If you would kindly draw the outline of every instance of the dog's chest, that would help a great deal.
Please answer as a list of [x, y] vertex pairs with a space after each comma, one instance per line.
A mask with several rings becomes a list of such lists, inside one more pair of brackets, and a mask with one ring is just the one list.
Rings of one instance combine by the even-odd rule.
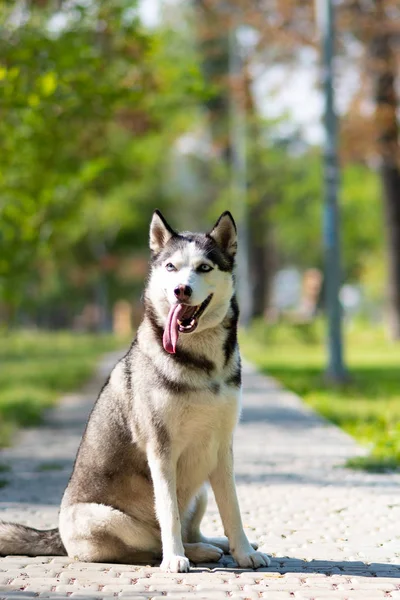
[[178, 408], [175, 404], [175, 415], [168, 422], [172, 452], [178, 457], [178, 479], [182, 479], [185, 485], [189, 485], [191, 480], [194, 486], [203, 481], [215, 467], [217, 462], [220, 448], [229, 445], [232, 437], [232, 433], [238, 419], [239, 405], [238, 393], [228, 388], [222, 388], [218, 395], [213, 395], [208, 392], [192, 394], [179, 403]]

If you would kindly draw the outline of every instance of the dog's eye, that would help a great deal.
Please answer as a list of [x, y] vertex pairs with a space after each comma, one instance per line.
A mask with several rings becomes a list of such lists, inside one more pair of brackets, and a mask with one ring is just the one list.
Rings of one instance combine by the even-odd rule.
[[214, 269], [209, 265], [205, 263], [203, 263], [196, 269], [200, 272], [207, 273], [205, 272], [209, 272]]
[[167, 263], [166, 266], [167, 271], [175, 271], [177, 270], [175, 266], [171, 263]]

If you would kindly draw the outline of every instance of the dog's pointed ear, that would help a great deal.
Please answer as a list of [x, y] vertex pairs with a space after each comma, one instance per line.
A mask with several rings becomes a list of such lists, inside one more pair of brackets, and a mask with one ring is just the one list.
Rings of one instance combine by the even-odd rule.
[[159, 210], [155, 210], [152, 218], [150, 226], [150, 230], [149, 245], [152, 253], [156, 254], [160, 252], [171, 238], [177, 234], [169, 225]]
[[223, 251], [227, 254], [234, 256], [237, 250], [237, 231], [235, 222], [230, 212], [226, 210], [219, 218], [209, 234]]

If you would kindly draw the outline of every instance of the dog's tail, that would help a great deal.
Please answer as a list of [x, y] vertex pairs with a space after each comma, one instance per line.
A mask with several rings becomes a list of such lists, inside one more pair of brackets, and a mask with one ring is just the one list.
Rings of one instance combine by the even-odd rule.
[[63, 556], [67, 555], [66, 551], [60, 536], [58, 528], [47, 530], [39, 530], [19, 524], [0, 521], [0, 556], [15, 555], [38, 556], [52, 555]]

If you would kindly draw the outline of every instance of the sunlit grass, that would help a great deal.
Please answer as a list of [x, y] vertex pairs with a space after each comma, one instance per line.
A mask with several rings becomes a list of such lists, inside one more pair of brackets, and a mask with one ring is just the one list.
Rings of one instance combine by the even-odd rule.
[[17, 427], [37, 425], [41, 422], [44, 410], [53, 405], [63, 393], [76, 389], [84, 383], [92, 374], [99, 358], [104, 353], [124, 346], [124, 341], [111, 335], [74, 334], [67, 332], [55, 333], [33, 332], [12, 332], [7, 334], [1, 334], [0, 343], [0, 446], [8, 445]]
[[388, 342], [382, 328], [359, 325], [346, 328], [346, 361], [349, 368], [350, 380], [346, 385], [330, 386], [324, 376], [326, 361], [322, 324], [318, 323], [313, 326], [268, 326], [258, 321], [248, 333], [241, 334], [241, 345], [244, 355], [255, 363], [261, 370], [274, 376], [286, 386], [301, 396], [306, 402], [329, 420], [341, 427], [361, 443], [370, 447], [370, 456], [365, 459], [359, 458], [348, 465], [375, 471], [380, 471], [400, 466], [400, 344]]

